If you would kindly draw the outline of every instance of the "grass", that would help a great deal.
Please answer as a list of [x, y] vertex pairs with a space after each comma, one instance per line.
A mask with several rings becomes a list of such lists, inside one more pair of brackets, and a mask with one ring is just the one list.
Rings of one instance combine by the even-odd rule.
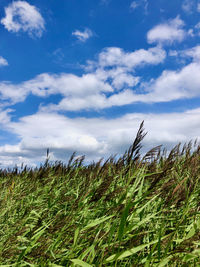
[[189, 143], [182, 148], [178, 144], [168, 155], [159, 147], [154, 148], [141, 158], [140, 154], [141, 142], [145, 135], [142, 123], [132, 146], [118, 159], [111, 157], [103, 163], [101, 161], [87, 165], [83, 164], [84, 157], [76, 159], [73, 154], [67, 166], [60, 161], [52, 164], [47, 161], [43, 166], [35, 169], [24, 167], [20, 170], [16, 169], [0, 171], [0, 266], [99, 266], [160, 266], [200, 266], [200, 182], [200, 147], [196, 144]]

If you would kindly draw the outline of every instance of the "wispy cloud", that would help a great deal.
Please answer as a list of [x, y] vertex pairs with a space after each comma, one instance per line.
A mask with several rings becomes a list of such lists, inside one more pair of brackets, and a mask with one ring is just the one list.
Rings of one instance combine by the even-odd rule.
[[184, 0], [182, 4], [182, 8], [184, 12], [185, 10], [185, 12], [190, 14], [191, 13], [192, 13], [195, 6], [195, 1], [191, 0]]
[[76, 30], [73, 32], [72, 31], [72, 35], [76, 37], [79, 41], [84, 42], [93, 36], [93, 34], [91, 30], [87, 28], [86, 27], [84, 31]]
[[15, 32], [23, 31], [26, 32], [32, 37], [34, 36], [41, 37], [45, 27], [44, 25], [45, 23], [43, 18], [36, 7], [32, 5], [25, 1], [13, 1], [9, 6], [5, 8], [5, 16], [1, 21], [1, 22], [8, 31]]
[[199, 0], [185, 0], [182, 2], [182, 6], [181, 6], [183, 11], [188, 15], [190, 15], [196, 12], [200, 12], [200, 4]]
[[133, 1], [130, 6], [131, 9], [134, 10], [139, 6], [139, 3], [137, 1]]
[[149, 6], [148, 0], [134, 0], [136, 1], [132, 1], [130, 5], [130, 9], [133, 10], [135, 10], [139, 7], [143, 7], [146, 14], [148, 13], [148, 4]]
[[200, 22], [196, 24], [194, 28], [195, 32], [196, 35], [200, 36]]
[[187, 35], [186, 31], [183, 29], [184, 25], [184, 22], [178, 16], [174, 19], [168, 20], [167, 22], [160, 24], [152, 28], [147, 34], [147, 39], [148, 43], [162, 43], [160, 44], [166, 43], [170, 44], [176, 41], [181, 42]]
[[0, 67], [3, 66], [8, 66], [8, 63], [6, 59], [1, 56], [0, 57]]
[[100, 0], [100, 3], [104, 5], [108, 5], [111, 1], [112, 0]]
[[197, 12], [200, 12], [200, 2], [198, 2], [197, 5]]

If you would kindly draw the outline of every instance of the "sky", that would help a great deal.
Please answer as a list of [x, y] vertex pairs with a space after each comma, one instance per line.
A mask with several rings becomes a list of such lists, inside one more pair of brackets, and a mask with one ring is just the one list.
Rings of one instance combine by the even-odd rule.
[[75, 150], [77, 156], [85, 155], [88, 162], [112, 155], [123, 153], [132, 143], [140, 124], [144, 120], [145, 129], [148, 133], [143, 143], [146, 150], [161, 144], [168, 149], [180, 142], [183, 143], [200, 138], [200, 0], [177, 0], [173, 1], [161, 0], [59, 0], [36, 0], [20, 1], [0, 0], [0, 7], [0, 168], [24, 165], [35, 166], [45, 161], [47, 148], [50, 148], [50, 159], [66, 161]]

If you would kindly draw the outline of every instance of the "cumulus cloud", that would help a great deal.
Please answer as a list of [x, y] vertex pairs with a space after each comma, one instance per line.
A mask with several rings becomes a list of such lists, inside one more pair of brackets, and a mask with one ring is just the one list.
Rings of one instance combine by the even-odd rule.
[[83, 109], [100, 109], [115, 106], [120, 106], [138, 102], [150, 103], [171, 101], [176, 99], [196, 97], [200, 95], [200, 69], [199, 58], [200, 50], [197, 46], [181, 52], [183, 56], [190, 58], [191, 62], [177, 70], [165, 70], [157, 78], [144, 82], [135, 73], [137, 69], [149, 64], [154, 65], [164, 62], [166, 54], [163, 49], [156, 47], [146, 50], [141, 49], [133, 52], [126, 52], [118, 47], [104, 49], [97, 57], [96, 62], [88, 62], [90, 71], [82, 76], [64, 73], [58, 74], [43, 73], [30, 80], [17, 84], [5, 82], [0, 82], [0, 97], [2, 101], [10, 101], [14, 103], [24, 100], [30, 93], [40, 97], [47, 97], [53, 94], [59, 94], [63, 97], [59, 103], [41, 107], [37, 113], [29, 116], [25, 116], [14, 122], [11, 119], [11, 110], [0, 110], [0, 124], [3, 129], [15, 135], [20, 141], [13, 145], [0, 145], [0, 161], [4, 167], [23, 163], [32, 165], [45, 159], [46, 149], [50, 148], [52, 160], [66, 160], [76, 150], [78, 155], [86, 154], [88, 160], [94, 160], [117, 153], [123, 153], [131, 144], [141, 121], [145, 119], [145, 128], [149, 133], [144, 141], [144, 145], [147, 150], [157, 145], [163, 144], [169, 148], [180, 141], [185, 142], [199, 137], [200, 129], [199, 123], [200, 109], [186, 111], [182, 113], [157, 114], [134, 113], [125, 115], [115, 119], [77, 117], [73, 119], [57, 113], [64, 110], [77, 111]]
[[148, 103], [167, 102], [179, 99], [184, 99], [198, 97], [200, 96], [199, 87], [200, 89], [200, 65], [198, 61], [199, 54], [199, 50], [197, 49], [191, 52], [191, 56], [197, 58], [192, 62], [182, 68], [182, 69], [174, 71], [168, 70], [163, 71], [161, 75], [157, 78], [141, 84], [139, 87], [142, 93], [129, 89], [125, 89], [108, 97], [99, 94], [85, 97], [84, 99], [80, 98], [73, 98], [69, 99], [65, 98], [57, 105], [50, 106], [52, 110], [78, 110], [78, 107], [82, 107], [82, 109], [93, 108], [105, 108], [115, 106], [121, 106], [138, 102]]
[[64, 98], [58, 103], [60, 104], [51, 104], [45, 107], [41, 107], [41, 110], [46, 111], [48, 110], [53, 111], [72, 111], [87, 110], [91, 109], [95, 110], [107, 108], [114, 106], [121, 106], [129, 104], [140, 101], [142, 100], [140, 96], [134, 93], [134, 91], [127, 89], [125, 89], [118, 93], [113, 94], [107, 98], [105, 94], [94, 94], [83, 97], [85, 98], [78, 97]]
[[1, 56], [0, 57], [0, 67], [3, 66], [8, 66], [8, 63], [6, 59]]
[[37, 76], [33, 79], [18, 84], [14, 84], [6, 82], [0, 82], [0, 98], [2, 102], [13, 104], [24, 101], [27, 96], [31, 94], [41, 97], [46, 97], [58, 94], [62, 97], [61, 101], [57, 104], [50, 104], [46, 106], [40, 106], [40, 110], [45, 111], [75, 111], [93, 109], [97, 110], [107, 108], [114, 106], [122, 106], [138, 102], [149, 103], [164, 102], [186, 98], [191, 98], [199, 96], [200, 81], [199, 46], [186, 50], [182, 52], [182, 56], [191, 58], [192, 61], [178, 70], [165, 70], [158, 77], [145, 82], [139, 77], [135, 73], [138, 67], [146, 66], [148, 64], [152, 65], [161, 63], [165, 58], [166, 55], [163, 49], [157, 47], [146, 50], [141, 49], [130, 53], [126, 52], [119, 48], [108, 48], [98, 55], [97, 62], [89, 62], [90, 68], [90, 72], [86, 73], [81, 76], [66, 73], [56, 74], [44, 73]]
[[161, 44], [166, 43], [170, 44], [176, 41], [181, 42], [185, 38], [187, 34], [183, 28], [184, 26], [184, 22], [178, 16], [174, 19], [172, 19], [164, 23], [158, 25], [152, 28], [147, 34], [147, 39], [148, 43], [159, 43]]
[[[164, 61], [166, 54], [164, 50], [157, 47], [146, 50], [142, 49], [131, 52], [126, 52], [119, 48], [114, 47], [103, 50], [98, 57], [97, 62], [89, 62], [88, 69], [91, 70], [81, 76], [65, 73], [57, 74], [43, 73], [30, 80], [16, 84], [4, 81], [5, 82], [0, 82], [0, 100], [12, 104], [24, 101], [29, 94], [32, 94], [41, 97], [47, 97], [54, 94], [60, 94], [63, 98], [61, 102], [56, 106], [55, 105], [47, 106], [54, 110], [62, 109], [67, 110], [80, 110], [85, 108], [89, 109], [94, 108], [98, 109], [108, 107], [115, 105], [123, 105], [130, 101], [125, 95], [129, 96], [130, 94], [128, 89], [136, 86], [139, 82], [141, 78], [134, 74], [136, 68], [148, 65], [155, 65]], [[111, 96], [107, 97], [108, 92]], [[120, 102], [117, 98], [121, 98]], [[122, 91], [119, 94], [118, 91]]]
[[166, 102], [178, 99], [189, 98], [200, 96], [199, 90], [200, 84], [200, 75], [199, 77], [200, 69], [200, 63], [193, 62], [183, 67], [181, 70], [175, 71], [164, 70], [161, 76], [156, 79], [145, 85], [146, 89], [149, 92], [145, 95], [140, 95], [141, 101], [148, 102]]
[[149, 64], [153, 65], [161, 63], [165, 58], [166, 54], [163, 49], [156, 47], [145, 50], [141, 49], [133, 52], [126, 52], [119, 48], [108, 48], [101, 52], [97, 58], [97, 62], [88, 62], [89, 66], [90, 72], [86, 73], [81, 76], [65, 73], [57, 74], [43, 73], [30, 80], [18, 84], [14, 84], [7, 82], [0, 82], [0, 99], [6, 105], [24, 101], [30, 93], [39, 97], [47, 97], [51, 95], [61, 95], [62, 99], [58, 104], [50, 104], [46, 106], [40, 106], [41, 111], [49, 111], [53, 112], [64, 111], [75, 111], [92, 109], [95, 110], [107, 108], [114, 106], [122, 106], [138, 102], [149, 103], [164, 102], [186, 98], [191, 98], [199, 96], [200, 81], [199, 46], [182, 52], [182, 56], [191, 58], [192, 61], [178, 70], [165, 70], [158, 77], [145, 82], [138, 76], [135, 73], [138, 67], [140, 68]]
[[45, 27], [44, 25], [45, 23], [43, 18], [36, 7], [32, 5], [25, 1], [13, 1], [12, 3], [5, 8], [5, 16], [1, 21], [1, 22], [8, 31], [15, 32], [23, 31], [26, 32], [32, 37], [34, 36], [41, 37]]
[[83, 31], [77, 30], [76, 29], [73, 33], [72, 31], [72, 35], [74, 35], [79, 41], [84, 42], [93, 36], [93, 34], [91, 30], [87, 28]]
[[158, 145], [162, 144], [168, 148], [170, 148], [178, 142], [186, 142], [192, 139], [200, 138], [200, 127], [199, 123], [200, 109], [196, 109], [183, 112], [183, 113], [158, 114], [130, 113], [115, 119], [97, 118], [86, 118], [80, 117], [72, 119], [65, 116], [54, 113], [49, 113], [40, 112], [30, 116], [26, 116], [22, 118], [17, 122], [6, 123], [7, 130], [17, 135], [20, 140], [18, 144], [0, 146], [0, 160], [3, 165], [15, 165], [16, 161], [19, 164], [25, 161], [29, 164], [37, 162], [41, 162], [41, 158], [45, 159], [46, 148], [50, 148], [52, 160], [60, 159], [66, 161], [69, 156], [75, 151], [80, 155], [85, 154], [88, 160], [96, 160], [103, 157], [118, 153], [123, 153], [131, 144], [137, 131], [138, 127], [142, 120], [145, 120], [145, 129], [149, 132], [143, 143], [146, 150]]
[[6, 101], [10, 101], [10, 104], [15, 104], [15, 103], [24, 101], [27, 96], [31, 93], [34, 95], [41, 97], [46, 97], [53, 94], [60, 94], [64, 96], [77, 95], [82, 97], [99, 91], [106, 92], [111, 92], [112, 88], [109, 84], [105, 83], [97, 78], [94, 74], [85, 74], [80, 77], [72, 74], [66, 74], [64, 73], [59, 75], [44, 73], [35, 77], [34, 79], [17, 84], [12, 84], [8, 82], [0, 82], [0, 99]]
[[137, 85], [140, 79], [141, 78], [135, 75], [135, 70], [138, 68], [144, 67], [148, 65], [156, 65], [161, 63], [165, 61], [166, 56], [166, 52], [162, 49], [158, 47], [154, 47], [146, 50], [145, 49], [141, 49], [131, 52], [127, 52], [122, 49], [118, 47], [108, 47], [103, 50], [98, 56], [96, 61], [88, 61], [88, 65], [86, 67], [86, 71], [93, 72], [100, 79], [104, 81], [111, 80], [111, 84], [113, 88], [119, 90], [125, 87], [133, 87]]
[[[106, 67], [110, 67], [121, 66], [130, 69], [144, 65], [155, 65], [160, 63], [164, 61], [166, 54], [164, 50], [158, 47], [148, 48], [150, 49], [144, 50], [146, 49], [141, 49], [131, 52], [126, 52], [122, 49], [117, 47], [108, 47], [103, 50], [98, 56], [97, 67], [105, 68]], [[87, 62], [90, 64], [93, 62]]]
[[193, 61], [194, 62], [198, 63], [199, 65], [200, 55], [200, 45], [196, 45], [198, 46], [194, 46], [194, 47], [182, 50], [169, 50], [169, 51], [168, 55], [171, 56], [175, 57], [182, 61], [182, 63], [183, 61], [185, 66], [186, 64], [184, 60], [186, 59], [186, 58]]
[[200, 45], [198, 45], [190, 49], [187, 49], [181, 52], [181, 55], [185, 57], [189, 57], [193, 59], [193, 61], [197, 62], [198, 63], [199, 63], [200, 57]]

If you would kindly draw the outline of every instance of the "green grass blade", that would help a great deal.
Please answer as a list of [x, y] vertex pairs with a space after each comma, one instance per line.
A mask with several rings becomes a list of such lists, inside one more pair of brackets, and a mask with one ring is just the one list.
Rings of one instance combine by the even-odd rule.
[[106, 217], [104, 216], [100, 218], [96, 219], [91, 222], [80, 231], [83, 231], [88, 230], [88, 229], [96, 226], [108, 220], [113, 217], [115, 216], [113, 215], [109, 216]]
[[119, 241], [121, 241], [123, 236], [126, 224], [126, 222], [129, 212], [130, 208], [134, 205], [133, 204], [132, 202], [129, 202], [125, 208], [122, 214], [121, 219], [121, 220], [118, 232], [118, 237]]
[[[150, 242], [133, 248], [129, 250], [116, 254], [112, 255], [106, 259], [106, 262], [112, 262], [116, 260], [121, 260], [127, 257], [134, 255], [134, 254], [139, 252], [143, 250], [145, 248], [158, 242], [158, 239], [155, 240]], [[169, 235], [162, 237], [162, 240], [168, 236], [169, 236]]]
[[93, 266], [81, 260], [77, 259], [71, 259], [72, 262], [76, 265], [83, 267], [91, 267]]

